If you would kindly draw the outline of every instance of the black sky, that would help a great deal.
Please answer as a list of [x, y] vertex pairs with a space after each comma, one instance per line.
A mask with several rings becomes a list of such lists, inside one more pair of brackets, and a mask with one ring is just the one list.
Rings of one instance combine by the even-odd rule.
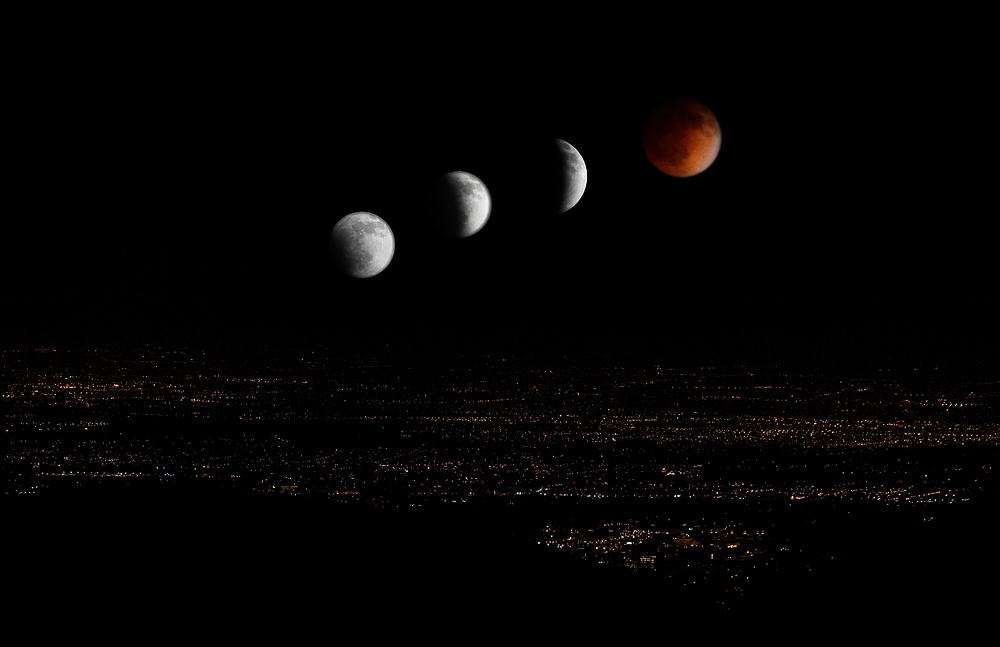
[[[499, 352], [629, 352], [696, 362], [871, 362], [997, 361], [999, 271], [994, 200], [990, 80], [973, 42], [942, 49], [932, 39], [852, 33], [828, 42], [752, 37], [721, 42], [707, 52], [614, 29], [595, 22], [574, 32], [509, 29], [496, 41], [414, 30], [404, 39], [331, 22], [329, 30], [278, 28], [145, 32], [39, 45], [23, 54], [11, 99], [16, 105], [13, 190], [4, 237], [3, 294], [7, 343], [136, 342], [310, 344], [358, 349]], [[715, 111], [724, 132], [721, 153], [710, 170], [687, 180], [663, 176], [645, 160], [638, 138], [646, 114], [659, 102], [679, 95], [698, 99]], [[476, 174], [493, 196], [493, 215], [483, 230], [467, 240], [443, 240], [422, 218], [422, 191], [435, 176], [458, 169]], [[327, 235], [339, 217], [360, 209], [381, 215], [396, 233], [396, 255], [386, 271], [370, 280], [339, 276], [326, 258]], [[532, 205], [532, 150], [546, 137], [561, 137], [577, 147], [588, 163], [589, 183], [582, 201], [565, 215], [545, 214]]]

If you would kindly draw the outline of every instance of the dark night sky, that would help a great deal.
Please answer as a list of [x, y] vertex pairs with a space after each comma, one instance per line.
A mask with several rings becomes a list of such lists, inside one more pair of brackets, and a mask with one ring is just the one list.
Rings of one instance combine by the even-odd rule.
[[[759, 35], [721, 43], [709, 54], [629, 33], [604, 34], [596, 24], [554, 35], [545, 29], [505, 32], [497, 41], [414, 31], [407, 40], [341, 27], [300, 34], [290, 29], [146, 33], [36, 46], [23, 54], [12, 100], [17, 103], [14, 191], [2, 242], [6, 343], [80, 341], [301, 343], [358, 349], [505, 352], [634, 352], [683, 361], [996, 361], [1000, 270], [990, 147], [993, 109], [986, 64], [973, 47], [939, 49], [921, 35], [886, 39], [858, 32], [819, 43], [806, 34], [793, 41]], [[672, 179], [652, 169], [638, 140], [646, 114], [662, 100], [682, 95], [700, 100], [714, 110], [724, 131], [721, 154], [711, 169], [691, 179]], [[465, 240], [443, 240], [423, 221], [421, 195], [430, 179], [453, 169], [474, 172], [491, 190], [494, 211], [484, 230]], [[386, 271], [370, 280], [339, 276], [326, 258], [327, 233], [341, 216], [360, 209], [381, 215], [396, 233], [396, 255]], [[581, 203], [564, 215], [545, 214], [531, 204], [531, 150], [544, 137], [561, 137], [576, 146], [587, 162], [590, 182]]]

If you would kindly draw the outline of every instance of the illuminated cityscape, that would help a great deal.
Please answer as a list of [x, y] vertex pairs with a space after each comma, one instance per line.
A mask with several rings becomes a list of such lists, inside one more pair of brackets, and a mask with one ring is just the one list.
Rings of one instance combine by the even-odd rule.
[[266, 363], [201, 352], [144, 347], [131, 352], [37, 348], [4, 351], [7, 500], [125, 488], [140, 498], [150, 492], [223, 493], [281, 501], [303, 499], [351, 509], [504, 509], [508, 523], [489, 526], [541, 560], [555, 560], [701, 589], [713, 605], [737, 605], [764, 573], [809, 573], [842, 557], [842, 544], [801, 538], [802, 519], [817, 515], [872, 514], [933, 524], [940, 510], [974, 506], [995, 494], [995, 463], [1000, 442], [1000, 382], [989, 377], [955, 380], [930, 369], [883, 371], [862, 377], [804, 375], [754, 367], [676, 369], [655, 365], [497, 357], [467, 359], [442, 367], [431, 364], [376, 363], [309, 351], [270, 357]]

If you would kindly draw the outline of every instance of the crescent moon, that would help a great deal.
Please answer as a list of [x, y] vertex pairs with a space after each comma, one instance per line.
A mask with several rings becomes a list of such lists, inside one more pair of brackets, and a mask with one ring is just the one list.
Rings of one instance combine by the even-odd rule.
[[574, 207], [582, 197], [587, 185], [587, 168], [583, 158], [576, 148], [564, 140], [556, 139], [556, 144], [562, 155], [562, 170], [563, 176], [561, 200], [559, 206], [559, 213], [563, 213]]

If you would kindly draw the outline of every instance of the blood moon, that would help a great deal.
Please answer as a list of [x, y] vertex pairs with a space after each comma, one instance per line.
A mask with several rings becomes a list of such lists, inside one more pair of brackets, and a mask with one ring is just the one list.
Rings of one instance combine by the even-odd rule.
[[721, 146], [721, 131], [719, 123], [714, 114], [704, 105], [691, 99], [671, 99], [661, 104], [651, 112], [646, 121], [642, 136], [642, 142], [646, 156], [657, 169], [672, 177], [690, 177], [703, 172], [715, 161]]

